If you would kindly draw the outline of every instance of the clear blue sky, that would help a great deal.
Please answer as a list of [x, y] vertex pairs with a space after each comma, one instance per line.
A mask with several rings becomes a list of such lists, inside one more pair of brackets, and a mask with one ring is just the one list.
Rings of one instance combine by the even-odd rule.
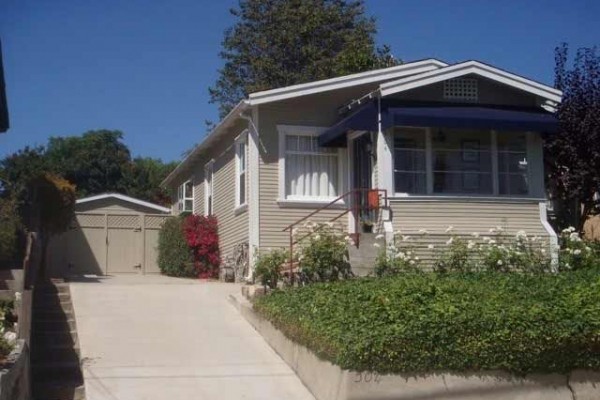
[[[0, 158], [27, 145], [44, 144], [49, 136], [79, 134], [91, 129], [119, 129], [125, 133], [125, 141], [134, 155], [158, 157], [168, 161], [178, 160], [183, 152], [202, 139], [205, 133], [204, 120], [217, 120], [216, 106], [208, 103], [207, 89], [215, 81], [221, 62], [218, 56], [224, 29], [234, 22], [227, 10], [238, 2], [234, 0], [114, 0], [92, 1], [68, 0], [2, 0], [0, 7], [0, 34], [2, 39], [11, 128], [6, 134], [0, 134]], [[406, 61], [434, 57], [450, 62], [477, 59], [549, 84], [553, 81], [553, 48], [564, 40], [574, 48], [600, 44], [600, 0], [511, 0], [495, 1], [473, 0], [367, 0], [368, 12], [378, 19], [378, 42], [391, 45], [394, 55]]]

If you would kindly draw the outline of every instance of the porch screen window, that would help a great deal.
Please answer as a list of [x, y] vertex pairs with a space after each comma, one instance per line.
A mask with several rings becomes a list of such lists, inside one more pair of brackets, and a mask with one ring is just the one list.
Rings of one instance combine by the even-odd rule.
[[178, 187], [178, 210], [181, 212], [193, 212], [193, 185], [192, 181], [188, 181]]
[[213, 163], [212, 161], [205, 165], [205, 215], [213, 215]]
[[433, 180], [433, 193], [438, 194], [493, 194], [492, 172], [491, 136], [489, 131], [472, 131], [444, 129], [432, 132], [432, 158]]
[[236, 169], [237, 173], [236, 178], [236, 192], [237, 197], [236, 202], [236, 206], [240, 206], [246, 204], [246, 176], [247, 164], [246, 157], [246, 137], [240, 137], [236, 143]]
[[423, 130], [407, 128], [401, 128], [394, 137], [394, 179], [396, 192], [420, 194], [426, 193], [426, 138]]
[[338, 179], [339, 173], [339, 154], [337, 148], [326, 148], [318, 146], [318, 135], [303, 135], [285, 134], [285, 197], [291, 199], [314, 198], [332, 198], [339, 195]]
[[525, 195], [529, 192], [528, 177], [527, 146], [526, 134], [509, 132], [505, 134], [498, 133], [498, 172], [499, 182], [498, 180], [499, 193], [503, 195]]

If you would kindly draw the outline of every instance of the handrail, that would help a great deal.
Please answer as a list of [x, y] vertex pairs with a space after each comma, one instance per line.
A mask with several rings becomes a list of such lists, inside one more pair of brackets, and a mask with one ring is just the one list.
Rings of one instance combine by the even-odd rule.
[[[379, 193], [383, 193], [384, 208], [388, 206], [388, 198], [386, 189], [356, 188], [343, 194], [326, 204], [318, 208], [302, 218], [286, 227], [282, 231], [284, 232], [289, 231], [289, 243], [290, 247], [289, 268], [290, 279], [292, 284], [294, 283], [293, 268], [293, 245], [311, 235], [311, 234], [315, 232], [311, 232], [296, 241], [293, 239], [294, 227], [322, 211], [330, 208], [337, 203], [351, 195], [359, 196], [364, 193], [369, 193], [376, 192], [377, 193], [378, 202], [377, 209], [383, 208], [379, 206], [379, 199], [383, 196]], [[354, 203], [345, 202], [346, 207], [344, 207], [342, 213], [329, 221], [327, 222], [332, 222], [353, 211], [358, 213], [363, 209], [360, 197], [354, 198]], [[358, 246], [358, 223], [359, 225], [357, 214], [354, 220], [355, 228], [355, 242]], [[375, 209], [368, 206], [364, 209]]]

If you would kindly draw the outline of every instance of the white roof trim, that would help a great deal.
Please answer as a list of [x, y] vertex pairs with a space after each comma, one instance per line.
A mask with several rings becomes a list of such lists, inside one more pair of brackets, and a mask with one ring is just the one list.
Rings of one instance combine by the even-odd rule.
[[382, 83], [380, 86], [381, 95], [386, 96], [424, 86], [470, 74], [475, 74], [523, 91], [528, 92], [553, 102], [559, 103], [561, 100], [562, 92], [554, 88], [499, 69], [476, 61], [468, 61], [440, 69], [401, 79], [391, 82]]
[[137, 199], [132, 197], [117, 193], [106, 193], [83, 198], [76, 200], [76, 204], [81, 204], [109, 198], [115, 198], [127, 202], [143, 206], [154, 209], [158, 211], [166, 213], [170, 213], [171, 211], [169, 208], [163, 207], [156, 204]]
[[381, 81], [395, 79], [411, 75], [419, 74], [430, 71], [434, 71], [449, 65], [436, 59], [427, 59], [419, 61], [403, 64], [397, 66], [354, 74], [328, 79], [316, 81], [253, 93], [249, 95], [249, 101], [250, 105], [255, 105], [313, 94]]
[[163, 187], [168, 186], [189, 164], [193, 162], [194, 158], [204, 150], [206, 149], [217, 139], [224, 133], [226, 128], [233, 124], [248, 107], [248, 102], [245, 100], [241, 100], [229, 113], [207, 136], [203, 141], [194, 148], [160, 184]]

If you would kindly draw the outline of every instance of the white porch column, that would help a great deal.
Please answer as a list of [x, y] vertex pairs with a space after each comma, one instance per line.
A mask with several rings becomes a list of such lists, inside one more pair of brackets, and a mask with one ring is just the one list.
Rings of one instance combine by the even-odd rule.
[[[393, 185], [394, 173], [392, 147], [393, 149], [393, 138], [391, 134], [386, 134], [382, 129], [381, 102], [380, 96], [378, 99], [378, 128], [376, 144], [377, 166], [377, 180], [379, 189], [386, 189], [388, 197], [392, 197], [394, 189]], [[394, 237], [390, 210], [384, 209], [381, 216], [383, 223], [384, 232], [387, 245], [393, 243]]]
[[393, 139], [391, 134], [387, 134], [382, 131], [381, 109], [380, 105], [382, 100], [379, 97], [378, 102], [378, 127], [376, 148], [377, 162], [377, 180], [379, 189], [386, 189], [388, 192], [388, 196], [393, 196], [393, 157], [392, 153], [393, 143]]

